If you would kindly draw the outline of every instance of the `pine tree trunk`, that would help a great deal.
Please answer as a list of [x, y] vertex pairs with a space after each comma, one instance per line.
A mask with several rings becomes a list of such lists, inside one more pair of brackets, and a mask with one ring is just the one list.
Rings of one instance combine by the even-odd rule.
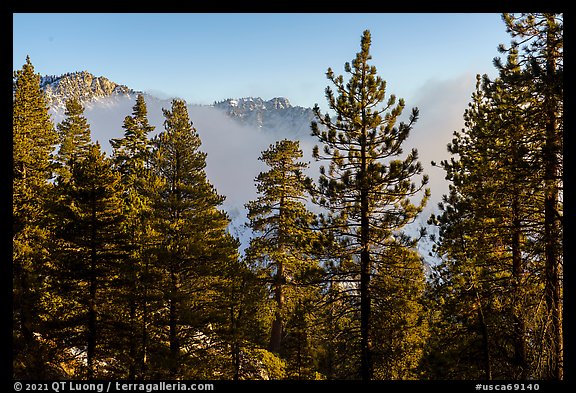
[[[551, 321], [551, 363], [550, 378], [561, 380], [563, 377], [563, 364], [562, 353], [563, 349], [562, 334], [562, 320], [561, 309], [560, 284], [558, 268], [558, 256], [556, 250], [557, 235], [556, 220], [555, 216], [557, 201], [553, 191], [547, 190], [545, 201], [545, 264], [546, 278], [545, 293], [548, 314]], [[548, 163], [547, 168], [547, 172], [554, 172], [554, 165]]]
[[141, 377], [145, 377], [147, 373], [147, 366], [148, 344], [148, 307], [147, 302], [148, 301], [144, 300], [143, 309], [142, 333], [141, 340], [141, 349], [142, 353], [140, 359], [141, 363], [140, 367], [141, 371]]
[[234, 382], [239, 380], [240, 368], [240, 350], [239, 345], [236, 341], [233, 345], [232, 355], [233, 359], [233, 365], [234, 369], [233, 378]]
[[521, 226], [520, 217], [520, 208], [519, 193], [516, 186], [512, 203], [512, 239], [511, 243], [512, 249], [512, 271], [513, 289], [514, 291], [512, 308], [513, 306], [514, 340], [514, 354], [515, 362], [520, 370], [520, 378], [527, 381], [529, 373], [527, 357], [526, 340], [525, 338], [526, 332], [525, 322], [522, 313], [524, 309], [523, 304], [524, 294], [522, 290], [522, 279], [524, 272], [520, 247]]
[[361, 363], [361, 374], [362, 380], [367, 381], [372, 379], [372, 367], [370, 341], [370, 336], [369, 332], [370, 324], [371, 300], [369, 292], [370, 274], [370, 257], [366, 247], [363, 248], [361, 255], [361, 286], [360, 284], [361, 308], [361, 354], [362, 358]]
[[149, 263], [148, 258], [146, 258], [145, 273], [145, 279], [143, 283], [143, 308], [141, 340], [141, 349], [142, 353], [140, 359], [141, 363], [140, 368], [141, 374], [141, 378], [145, 378], [147, 373], [147, 362], [148, 340], [148, 298], [148, 285]]
[[301, 380], [302, 378], [302, 336], [301, 332], [299, 332], [297, 338], [297, 380]]
[[482, 347], [484, 354], [484, 378], [487, 380], [492, 380], [491, 361], [490, 351], [489, 346], [489, 336], [488, 327], [485, 320], [481, 305], [479, 303], [478, 308], [478, 315], [481, 333], [482, 335]]
[[[136, 379], [137, 357], [137, 348], [136, 325], [136, 302], [134, 298], [130, 299], [129, 314], [130, 321], [129, 322], [130, 331], [129, 332], [129, 356], [130, 360], [128, 380], [132, 380]], [[135, 295], [135, 292], [132, 292], [133, 296]]]
[[[284, 271], [284, 266], [282, 260], [276, 261], [277, 267], [277, 272], [275, 280], [275, 288], [274, 286], [276, 307], [275, 318], [272, 324], [270, 344], [270, 351], [276, 353], [280, 353], [282, 345], [283, 327], [283, 317], [284, 295], [283, 291]], [[278, 241], [279, 253], [283, 255], [284, 247], [284, 190], [282, 190], [279, 203], [278, 230]]]
[[[553, 51], [555, 46], [553, 34], [549, 27], [547, 33], [546, 62], [546, 87], [544, 100], [546, 121], [544, 155], [545, 165], [545, 215], [544, 219], [545, 253], [545, 276], [546, 282], [545, 289], [547, 310], [551, 321], [551, 352], [550, 377], [559, 380], [563, 380], [563, 343], [562, 320], [561, 285], [559, 274], [560, 264], [558, 250], [559, 225], [557, 215], [559, 189], [557, 180], [559, 171], [558, 155], [560, 152], [556, 120], [556, 105], [553, 95], [555, 81], [556, 63]], [[547, 15], [549, 26], [554, 23], [554, 15]]]
[[173, 272], [171, 275], [171, 297], [169, 301], [169, 332], [170, 354], [170, 363], [169, 370], [171, 378], [176, 378], [178, 373], [179, 354], [180, 350], [178, 338], [177, 325], [177, 310], [176, 301], [177, 281], [176, 276]]
[[[137, 357], [137, 322], [136, 318], [137, 306], [136, 302], [137, 292], [136, 260], [131, 258], [130, 263], [130, 284], [129, 315], [129, 325], [130, 331], [128, 332], [129, 336], [129, 359], [130, 359], [128, 380], [132, 380], [136, 379], [137, 365], [138, 362]], [[132, 240], [133, 244], [137, 242], [134, 234], [134, 230], [132, 230]]]
[[283, 269], [283, 265], [280, 261], [278, 264], [278, 270], [276, 278], [275, 289], [275, 300], [277, 309], [275, 313], [275, 318], [272, 324], [270, 344], [270, 351], [275, 353], [279, 353], [281, 349], [282, 336], [283, 332], [283, 323], [282, 310], [284, 302], [284, 299], [282, 279], [284, 274]]
[[[366, 147], [367, 141], [367, 131], [364, 127], [362, 130], [361, 151], [361, 165], [359, 177], [360, 187], [361, 245], [361, 251], [360, 260], [361, 266], [360, 289], [360, 307], [361, 319], [360, 323], [361, 337], [361, 376], [362, 380], [367, 381], [372, 379], [372, 365], [370, 341], [370, 324], [371, 302], [370, 292], [371, 262], [370, 258], [369, 245], [370, 236], [369, 231], [369, 205], [368, 186], [366, 177], [367, 167]], [[365, 117], [363, 112], [363, 119]]]
[[96, 342], [97, 333], [96, 330], [96, 289], [97, 285], [96, 278], [96, 206], [96, 197], [94, 187], [91, 194], [91, 247], [89, 278], [88, 320], [87, 355], [88, 379], [94, 378], [94, 370]]
[[[239, 301], [238, 306], [240, 309], [236, 318], [235, 311], [235, 305], [236, 304], [232, 303], [230, 309], [230, 316], [232, 337], [231, 342], [231, 353], [233, 369], [233, 380], [238, 382], [239, 378], [241, 364], [240, 363], [241, 360], [240, 355], [240, 346], [238, 334], [239, 325], [242, 315], [241, 308], [243, 307]], [[238, 296], [242, 296], [242, 294], [238, 294]]]
[[[335, 366], [336, 353], [335, 348], [336, 348], [335, 341], [335, 333], [337, 330], [335, 323], [334, 312], [334, 307], [335, 307], [333, 299], [329, 298], [329, 309], [327, 325], [328, 324], [327, 330], [330, 334], [329, 339], [330, 341], [327, 347], [326, 364], [326, 379], [331, 380], [336, 379]], [[331, 282], [330, 286], [331, 288], [333, 284]]]

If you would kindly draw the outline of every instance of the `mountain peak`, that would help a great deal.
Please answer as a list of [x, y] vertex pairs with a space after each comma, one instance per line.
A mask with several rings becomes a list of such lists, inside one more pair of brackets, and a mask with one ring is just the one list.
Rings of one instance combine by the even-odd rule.
[[229, 98], [219, 102], [215, 102], [213, 106], [217, 108], [224, 109], [236, 108], [242, 111], [284, 109], [292, 108], [292, 106], [287, 98], [281, 97], [276, 97], [266, 101], [259, 97], [245, 97], [243, 98]]
[[97, 77], [87, 71], [81, 71], [64, 74], [59, 76], [50, 75], [41, 78], [41, 88], [45, 91], [47, 99], [49, 105], [55, 107], [64, 105], [66, 99], [73, 97], [77, 97], [84, 103], [100, 98], [116, 95], [126, 95], [135, 94], [136, 92], [126, 86], [111, 81], [105, 77]]
[[314, 116], [313, 109], [297, 106], [292, 106], [287, 98], [281, 97], [276, 97], [266, 101], [258, 97], [245, 97], [243, 98], [230, 98], [214, 103], [213, 107], [226, 113], [226, 115], [244, 124], [256, 126], [262, 129], [275, 130], [282, 130], [288, 128], [295, 132], [308, 133], [309, 125]]

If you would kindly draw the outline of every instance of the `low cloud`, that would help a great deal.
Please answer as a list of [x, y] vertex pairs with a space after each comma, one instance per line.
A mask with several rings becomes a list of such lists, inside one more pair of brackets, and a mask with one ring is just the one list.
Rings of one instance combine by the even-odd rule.
[[431, 161], [438, 163], [445, 159], [450, 159], [450, 154], [447, 150], [447, 144], [451, 142], [454, 131], [460, 131], [464, 126], [463, 115], [475, 86], [475, 75], [465, 74], [452, 79], [442, 80], [431, 79], [415, 91], [413, 99], [406, 102], [412, 102], [409, 107], [415, 106], [419, 108], [420, 115], [406, 144], [406, 149], [414, 147], [418, 149], [420, 159], [424, 168], [424, 172], [430, 176], [431, 199], [426, 210], [430, 213], [435, 210], [443, 194], [448, 193], [448, 183], [445, 179], [445, 172], [440, 168], [431, 166]]
[[[441, 168], [432, 166], [430, 161], [435, 161], [438, 165], [442, 160], [450, 159], [451, 155], [447, 150], [447, 144], [451, 142], [454, 131], [460, 131], [464, 126], [463, 114], [467, 107], [476, 82], [475, 74], [462, 74], [457, 77], [443, 80], [433, 79], [429, 80], [414, 92], [412, 99], [407, 99], [408, 107], [418, 107], [420, 113], [419, 120], [415, 125], [406, 143], [406, 151], [414, 147], [418, 149], [419, 157], [424, 169], [424, 173], [428, 174], [431, 196], [425, 209], [410, 229], [415, 235], [417, 227], [427, 226], [427, 221], [431, 214], [439, 214], [438, 204], [444, 195], [448, 193], [448, 182], [445, 178], [445, 171]], [[425, 239], [419, 243], [419, 249], [421, 253], [431, 265], [438, 263], [438, 258], [428, 256], [432, 245], [429, 240]], [[428, 232], [434, 232], [434, 228], [428, 228]]]

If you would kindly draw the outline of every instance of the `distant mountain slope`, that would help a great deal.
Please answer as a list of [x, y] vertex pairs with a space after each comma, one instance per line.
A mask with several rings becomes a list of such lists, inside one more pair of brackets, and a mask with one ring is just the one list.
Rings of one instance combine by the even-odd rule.
[[296, 106], [292, 106], [287, 98], [282, 97], [278, 97], [265, 101], [261, 98], [248, 97], [237, 99], [228, 99], [214, 103], [214, 107], [223, 111], [230, 117], [239, 121], [244, 124], [258, 127], [258, 128], [276, 131], [288, 131], [295, 134], [309, 133], [310, 123], [314, 117], [313, 109]]
[[79, 97], [82, 102], [86, 103], [99, 98], [104, 98], [116, 95], [130, 95], [138, 93], [124, 85], [121, 85], [111, 81], [105, 77], [97, 77], [86, 71], [69, 73], [58, 76], [45, 76], [41, 78], [41, 87], [46, 93], [48, 104], [54, 109], [60, 107], [64, 107], [65, 100], [71, 97]]
[[[245, 126], [256, 127], [261, 130], [298, 135], [309, 135], [310, 123], [314, 117], [313, 109], [296, 106], [292, 106], [288, 99], [283, 97], [277, 97], [266, 101], [259, 97], [247, 97], [243, 98], [227, 99], [205, 106], [217, 109], [233, 120]], [[140, 92], [136, 91], [125, 85], [114, 82], [103, 76], [98, 77], [86, 71], [68, 73], [58, 76], [41, 76], [41, 87], [46, 92], [47, 102], [54, 113], [63, 113], [65, 101], [71, 97], [79, 97], [85, 106], [96, 105], [101, 99], [113, 97], [117, 98], [134, 96]], [[151, 98], [158, 100], [149, 94], [145, 94]], [[199, 106], [192, 103], [188, 103], [194, 106]], [[166, 100], [168, 106], [170, 101]]]

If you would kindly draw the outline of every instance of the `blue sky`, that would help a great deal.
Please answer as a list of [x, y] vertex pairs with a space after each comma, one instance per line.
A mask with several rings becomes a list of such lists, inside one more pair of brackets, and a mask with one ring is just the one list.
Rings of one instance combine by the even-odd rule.
[[190, 103], [209, 104], [220, 99], [253, 96], [259, 96], [265, 99], [281, 96], [287, 97], [294, 105], [311, 107], [316, 103], [325, 106], [324, 89], [329, 83], [324, 74], [329, 66], [338, 74], [343, 73], [344, 62], [352, 60], [359, 50], [361, 33], [366, 29], [371, 30], [373, 63], [388, 84], [388, 92], [407, 99], [418, 100], [418, 90], [431, 81], [441, 81], [479, 73], [495, 74], [492, 59], [499, 55], [496, 49], [499, 43], [509, 44], [510, 40], [499, 13], [462, 14], [454, 13], [390, 13], [218, 13], [186, 14], [152, 13], [119, 14], [105, 13], [23, 14], [13, 14], [13, 69], [19, 69], [29, 54], [37, 72], [44, 75], [86, 70], [98, 76], [105, 76], [115, 82], [163, 97], [181, 97]]

